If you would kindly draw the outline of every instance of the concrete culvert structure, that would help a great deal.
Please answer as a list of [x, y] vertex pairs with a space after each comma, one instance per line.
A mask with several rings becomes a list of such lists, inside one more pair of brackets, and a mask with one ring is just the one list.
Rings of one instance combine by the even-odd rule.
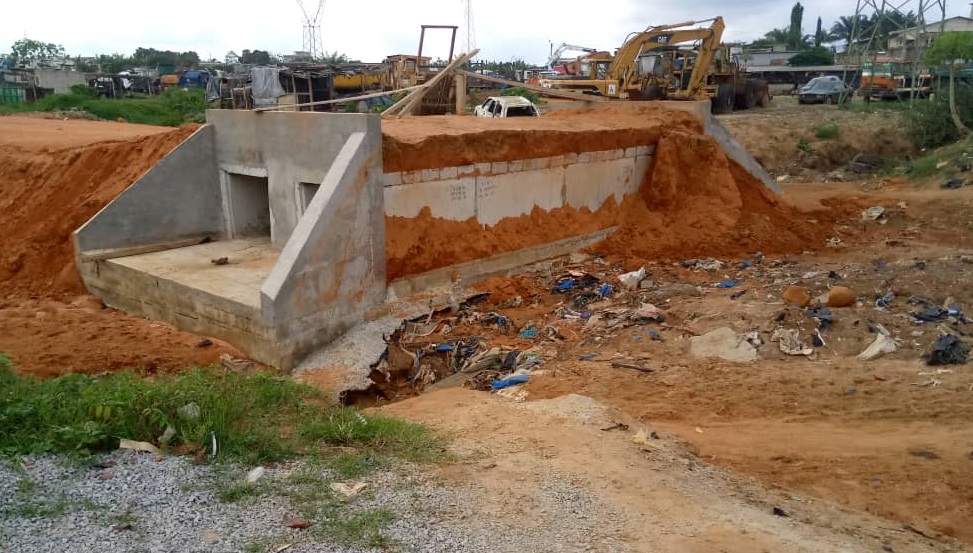
[[[426, 310], [435, 290], [452, 287], [458, 278], [464, 285], [593, 245], [603, 252], [634, 260], [750, 251], [779, 252], [805, 250], [822, 232], [779, 201], [773, 181], [709, 113], [709, 103], [662, 102], [556, 112], [545, 117], [489, 120], [445, 116], [382, 121], [375, 115], [267, 112], [209, 111], [206, 123], [73, 234], [77, 263], [86, 288], [109, 305], [230, 342], [257, 361], [288, 370], [313, 357], [314, 352], [370, 321], [398, 321], [415, 304]], [[424, 302], [409, 301], [421, 293]]]

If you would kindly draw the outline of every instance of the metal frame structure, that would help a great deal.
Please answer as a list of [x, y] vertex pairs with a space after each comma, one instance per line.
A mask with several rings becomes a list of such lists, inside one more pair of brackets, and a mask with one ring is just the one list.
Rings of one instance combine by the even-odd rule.
[[[915, 84], [922, 71], [922, 61], [919, 53], [930, 33], [929, 28], [939, 22], [939, 33], [944, 32], [946, 16], [946, 0], [857, 0], [849, 46], [849, 50], [857, 50], [858, 63], [859, 69], [869, 57], [874, 65], [879, 53], [879, 32], [884, 27], [891, 32], [908, 30], [889, 16], [894, 13], [906, 14], [912, 11], [916, 16], [916, 27], [910, 27], [916, 29], [915, 41], [917, 50], [909, 59], [903, 60], [912, 64], [912, 79]], [[860, 28], [861, 18], [875, 16], [875, 24], [869, 29]], [[915, 99], [916, 91], [914, 85], [909, 99]], [[847, 83], [847, 74], [842, 78]]]
[[417, 57], [421, 61], [425, 36], [427, 29], [447, 29], [452, 31], [448, 61], [452, 61], [454, 56], [454, 52], [457, 34], [458, 30], [458, 26], [444, 25], [429, 25], [423, 24], [421, 27], [421, 31]]
[[476, 46], [472, 0], [463, 0], [464, 10], [464, 22], [465, 28], [462, 37], [462, 41], [464, 52], [471, 52]]
[[303, 26], [303, 36], [302, 47], [303, 51], [308, 52], [314, 62], [323, 57], [323, 47], [321, 35], [320, 18], [326, 0], [318, 0], [316, 11], [312, 14], [306, 7], [303, 0], [296, 0], [302, 12], [304, 25]]

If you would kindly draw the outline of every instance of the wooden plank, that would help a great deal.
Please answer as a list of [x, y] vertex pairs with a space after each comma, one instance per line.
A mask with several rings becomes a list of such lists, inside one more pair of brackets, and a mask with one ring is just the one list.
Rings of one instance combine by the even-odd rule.
[[505, 84], [514, 87], [522, 88], [536, 92], [543, 95], [590, 102], [598, 102], [609, 101], [608, 97], [575, 93], [546, 88], [538, 86], [502, 78], [474, 73], [463, 70], [457, 70], [457, 74], [462, 74], [469, 78], [474, 78], [499, 84]]
[[[286, 106], [289, 108], [295, 108], [334, 104], [371, 98], [395, 94], [415, 90], [426, 85], [416, 85], [418, 86], [409, 87], [402, 89], [372, 93], [351, 97], [336, 99], [318, 101]], [[265, 106], [267, 107], [254, 108], [252, 111], [258, 112], [263, 111], [272, 111], [280, 109], [278, 106]]]
[[130, 247], [96, 250], [81, 253], [79, 256], [81, 262], [87, 262], [104, 261], [109, 259], [139, 255], [174, 249], [202, 244], [210, 236], [200, 236], [197, 237], [161, 243], [156, 243]]
[[[461, 55], [454, 60], [425, 83], [425, 88], [413, 91], [398, 103], [387, 110], [381, 116], [387, 117], [412, 113], [415, 108], [421, 105], [421, 101], [427, 91], [447, 76], [455, 71], [470, 59], [479, 53], [479, 48], [472, 51]], [[400, 103], [403, 107], [398, 107]]]
[[467, 96], [467, 80], [466, 75], [461, 74], [457, 74], [455, 80], [456, 94], [455, 111], [456, 115], [465, 115], [465, 107]]

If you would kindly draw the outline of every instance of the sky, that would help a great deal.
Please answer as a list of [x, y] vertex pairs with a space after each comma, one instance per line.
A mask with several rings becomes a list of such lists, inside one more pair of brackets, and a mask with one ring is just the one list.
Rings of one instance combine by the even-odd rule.
[[[302, 48], [303, 15], [297, 0], [273, 3], [239, 0], [232, 4], [194, 0], [105, 0], [85, 3], [74, 0], [44, 0], [41, 10], [30, 2], [13, 2], [3, 7], [3, 23], [0, 27], [0, 51], [8, 51], [13, 42], [24, 37], [63, 45], [70, 55], [129, 54], [139, 47], [181, 51], [194, 50], [204, 59], [224, 59], [228, 52], [258, 49], [284, 55]], [[734, 3], [723, 0], [687, 0], [680, 2], [650, 2], [634, 0], [600, 0], [596, 2], [572, 0], [472, 0], [475, 44], [481, 51], [477, 59], [503, 61], [520, 58], [537, 65], [546, 61], [552, 44], [567, 43], [607, 50], [617, 48], [629, 33], [643, 30], [646, 26], [723, 16], [726, 22], [725, 41], [754, 40], [772, 28], [788, 26], [792, 0], [750, 0]], [[417, 52], [421, 24], [458, 25], [465, 30], [463, 0], [326, 0], [320, 16], [321, 37], [324, 49], [367, 62], [379, 62], [389, 54]], [[804, 34], [813, 34], [818, 15], [829, 28], [838, 16], [855, 14], [854, 0], [808, 0], [804, 2]], [[444, 58], [448, 56], [449, 31], [428, 31], [423, 54]], [[947, 16], [971, 14], [969, 3], [947, 3]], [[896, 0], [904, 3], [904, 11], [917, 9], [918, 0]], [[304, 0], [312, 14], [318, 0]]]

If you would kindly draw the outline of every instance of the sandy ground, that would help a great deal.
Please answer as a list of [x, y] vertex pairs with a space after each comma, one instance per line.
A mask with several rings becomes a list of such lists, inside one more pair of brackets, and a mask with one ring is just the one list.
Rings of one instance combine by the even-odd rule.
[[[485, 508], [512, 514], [511, 523], [530, 514], [517, 507], [532, 499], [531, 475], [554, 471], [568, 475], [626, 514], [621, 520], [603, 521], [612, 536], [638, 551], [881, 551], [960, 551], [953, 539], [973, 545], [973, 433], [969, 426], [973, 380], [964, 366], [930, 376], [919, 358], [935, 336], [934, 329], [910, 327], [904, 298], [914, 294], [973, 303], [969, 266], [956, 258], [957, 251], [973, 249], [972, 188], [951, 191], [899, 182], [869, 193], [858, 183], [785, 186], [786, 197], [803, 210], [806, 224], [816, 224], [812, 210], [832, 210], [843, 218], [830, 234], [841, 240], [841, 247], [806, 246], [819, 253], [776, 259], [775, 271], [697, 273], [661, 263], [653, 266], [653, 280], [706, 285], [701, 297], [673, 297], [663, 305], [672, 322], [699, 332], [722, 326], [766, 331], [782, 310], [791, 321], [800, 321], [801, 312], [780, 304], [781, 289], [808, 270], [840, 271], [843, 283], [867, 299], [895, 287], [901, 294], [896, 309], [878, 314], [867, 304], [838, 312], [825, 349], [806, 359], [787, 357], [765, 344], [758, 362], [744, 364], [690, 358], [687, 334], [673, 326], [662, 330], [663, 342], [639, 339], [629, 331], [597, 339], [563, 328], [569, 340], [555, 345], [556, 357], [526, 389], [528, 400], [584, 394], [612, 407], [607, 413], [578, 399], [564, 405], [529, 401], [523, 404], [466, 390], [445, 390], [385, 407], [389, 412], [429, 423], [452, 433], [465, 461], [442, 469], [440, 477], [479, 489]], [[224, 346], [196, 347], [200, 337], [106, 309], [83, 294], [61, 265], [38, 283], [22, 276], [44, 252], [13, 245], [35, 243], [35, 236], [4, 231], [4, 279], [0, 287], [0, 351], [8, 352], [20, 369], [44, 375], [70, 371], [99, 372], [130, 365], [177, 369], [189, 364], [210, 362], [233, 349]], [[0, 117], [0, 154], [21, 164], [3, 175], [5, 184], [17, 178], [57, 188], [56, 181], [37, 180], [35, 173], [61, 157], [85, 156], [80, 144], [94, 140], [136, 140], [97, 146], [103, 160], [136, 156], [143, 164], [165, 154], [169, 138], [144, 135], [173, 132], [124, 124]], [[532, 302], [504, 312], [519, 325], [548, 316], [561, 299], [552, 297], [543, 275], [505, 284]], [[861, 322], [873, 319], [894, 329], [906, 345], [895, 354], [864, 364], [853, 357], [871, 338]], [[588, 352], [637, 358], [657, 370], [647, 376], [577, 359]], [[775, 115], [734, 115], [727, 125], [743, 140], [764, 136]], [[865, 224], [849, 215], [871, 204], [888, 209], [888, 224]], [[733, 301], [729, 291], [712, 289], [714, 281], [741, 276], [748, 294]], [[641, 424], [661, 432], [660, 444], [636, 446], [630, 434]], [[51, 249], [69, 245], [60, 217], [41, 226], [54, 238]], [[577, 417], [578, 411], [602, 413], [587, 423], [543, 417], [537, 409]], [[606, 418], [629, 425], [629, 431], [601, 431]], [[85, 182], [112, 168], [92, 162]], [[819, 293], [829, 282], [819, 276], [803, 284]], [[103, 198], [91, 198], [85, 209], [96, 210]], [[780, 159], [801, 161], [782, 148]], [[916, 386], [935, 377], [940, 386]], [[774, 505], [791, 516], [772, 516]]]
[[[593, 521], [599, 532], [578, 550], [654, 552], [757, 552], [883, 551], [954, 551], [959, 547], [950, 539], [929, 539], [881, 518], [832, 507], [828, 502], [758, 485], [708, 464], [688, 445], [661, 429], [657, 438], [638, 444], [633, 441], [639, 430], [653, 431], [622, 412], [579, 395], [515, 404], [510, 400], [460, 389], [439, 391], [383, 408], [387, 413], [430, 424], [451, 433], [460, 462], [440, 469], [436, 475], [447, 483], [475, 491], [483, 516], [498, 516], [522, 527], [545, 515], [534, 510], [542, 497], [537, 484], [555, 475], [560, 480], [592, 493], [614, 516]], [[551, 544], [551, 550], [568, 550], [573, 544]], [[620, 422], [629, 428], [609, 430]]]

